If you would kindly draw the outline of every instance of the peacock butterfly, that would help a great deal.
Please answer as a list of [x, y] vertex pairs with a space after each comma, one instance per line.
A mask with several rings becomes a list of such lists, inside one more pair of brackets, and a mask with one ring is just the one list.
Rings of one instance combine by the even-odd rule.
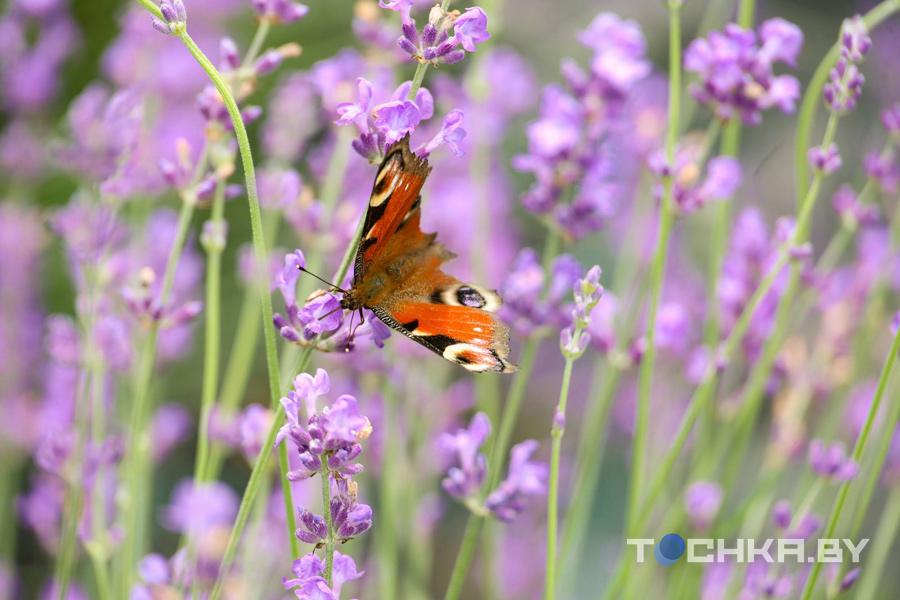
[[421, 189], [431, 169], [426, 159], [418, 157], [410, 149], [408, 135], [389, 147], [377, 172], [365, 217], [359, 246], [356, 253], [352, 287], [344, 292], [341, 307], [350, 311], [370, 310], [385, 324], [447, 359], [473, 372], [514, 372], [518, 368], [509, 361], [509, 328], [493, 314], [501, 307], [501, 298], [496, 292], [463, 282], [443, 272], [440, 266], [456, 255], [437, 242], [435, 233], [424, 234], [420, 229]]

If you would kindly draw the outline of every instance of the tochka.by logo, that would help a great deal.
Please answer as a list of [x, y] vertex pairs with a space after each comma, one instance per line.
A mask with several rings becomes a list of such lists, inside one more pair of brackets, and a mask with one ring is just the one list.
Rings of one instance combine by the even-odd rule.
[[683, 557], [689, 563], [752, 563], [759, 560], [769, 563], [843, 563], [848, 558], [851, 563], [858, 563], [862, 552], [870, 538], [863, 538], [856, 542], [845, 538], [819, 539], [809, 545], [805, 539], [775, 538], [760, 540], [749, 538], [740, 538], [729, 540], [722, 538], [685, 538], [674, 532], [663, 536], [659, 541], [649, 538], [626, 538], [626, 544], [635, 547], [637, 564], [645, 562], [648, 548], [652, 548], [653, 555], [657, 562], [664, 566], [670, 566]]

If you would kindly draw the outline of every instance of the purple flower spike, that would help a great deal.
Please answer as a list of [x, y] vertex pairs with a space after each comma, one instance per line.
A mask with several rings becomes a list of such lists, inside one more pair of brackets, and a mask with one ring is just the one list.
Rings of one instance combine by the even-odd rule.
[[260, 18], [268, 20], [276, 24], [293, 22], [303, 18], [308, 12], [309, 8], [305, 5], [287, 0], [252, 0], [253, 6]]
[[417, 126], [421, 119], [419, 108], [410, 100], [396, 100], [379, 105], [374, 111], [375, 117], [374, 124], [384, 136], [387, 144], [398, 141]]
[[452, 465], [442, 482], [442, 486], [448, 494], [461, 499], [469, 497], [476, 493], [483, 482], [487, 469], [486, 458], [480, 451], [480, 447], [488, 437], [491, 427], [490, 422], [486, 414], [479, 412], [473, 418], [468, 429], [458, 429], [455, 434], [445, 433], [438, 438], [438, 443], [442, 450], [449, 455], [452, 461]]
[[467, 52], [475, 52], [477, 44], [488, 40], [491, 37], [487, 30], [487, 15], [481, 8], [474, 7], [468, 9], [454, 21], [454, 37]]
[[826, 174], [831, 174], [840, 168], [842, 164], [842, 160], [837, 145], [833, 143], [826, 148], [818, 146], [809, 149], [808, 156], [809, 162], [812, 167]]
[[767, 20], [759, 26], [760, 45], [754, 32], [729, 23], [723, 31], [713, 31], [707, 37], [694, 40], [685, 51], [684, 69], [698, 74], [700, 82], [691, 87], [692, 94], [700, 103], [708, 105], [722, 120], [737, 117], [747, 124], [755, 125], [761, 122], [762, 112], [776, 106], [783, 112], [793, 112], [799, 93], [799, 82], [791, 75], [775, 75], [772, 67], [780, 61], [794, 67], [803, 42], [802, 32], [798, 27], [780, 18]]
[[515, 519], [525, 508], [525, 498], [533, 496], [543, 496], [547, 491], [548, 467], [546, 463], [532, 461], [531, 457], [540, 444], [534, 440], [527, 440], [514, 446], [510, 452], [510, 464], [507, 478], [487, 497], [486, 506], [500, 521], [509, 522]]
[[373, 513], [369, 505], [359, 503], [354, 499], [341, 495], [331, 500], [331, 512], [332, 520], [337, 536], [342, 539], [349, 539], [360, 535], [372, 527]]
[[462, 128], [464, 117], [462, 111], [457, 109], [449, 112], [444, 119], [441, 130], [423, 147], [415, 151], [421, 156], [426, 156], [433, 152], [440, 145], [446, 145], [455, 156], [460, 157], [464, 154], [460, 144], [466, 135], [466, 131]]
[[162, 33], [167, 34], [178, 35], [186, 28], [187, 16], [185, 7], [182, 0], [162, 0], [159, 5], [163, 20], [153, 17], [152, 20], [153, 27]]
[[707, 528], [713, 521], [720, 508], [723, 498], [721, 486], [711, 482], [700, 481], [692, 484], [686, 489], [684, 499], [686, 512], [694, 527], [701, 530]]
[[786, 529], [790, 526], [792, 518], [792, 510], [790, 502], [786, 500], [779, 500], [774, 505], [772, 511], [772, 518], [775, 525], [778, 529]]
[[855, 15], [854, 17], [845, 19], [842, 25], [841, 38], [841, 54], [850, 61], [858, 64], [868, 52], [872, 45], [872, 41], [868, 34], [868, 30], [865, 23], [860, 15]]
[[882, 114], [881, 118], [883, 126], [889, 135], [894, 136], [900, 135], [900, 102], [897, 102], [885, 110]]
[[812, 470], [816, 473], [825, 477], [834, 482], [842, 482], [852, 479], [857, 475], [859, 468], [855, 461], [846, 455], [846, 451], [843, 443], [837, 442], [827, 447], [822, 440], [815, 439], [810, 443], [809, 452], [809, 460]]
[[317, 544], [326, 540], [327, 534], [327, 526], [324, 518], [305, 509], [301, 509], [299, 517], [302, 526], [296, 530], [296, 535], [301, 541], [311, 544]]

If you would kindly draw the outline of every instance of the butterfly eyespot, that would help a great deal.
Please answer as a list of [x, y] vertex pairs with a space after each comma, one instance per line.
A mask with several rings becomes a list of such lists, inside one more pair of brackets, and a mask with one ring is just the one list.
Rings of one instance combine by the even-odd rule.
[[461, 284], [436, 291], [431, 295], [431, 303], [480, 309], [489, 312], [496, 312], [502, 304], [498, 293], [468, 284]]
[[477, 308], [481, 308], [485, 306], [486, 302], [485, 298], [475, 289], [467, 286], [463, 286], [458, 289], [455, 296], [461, 305]]

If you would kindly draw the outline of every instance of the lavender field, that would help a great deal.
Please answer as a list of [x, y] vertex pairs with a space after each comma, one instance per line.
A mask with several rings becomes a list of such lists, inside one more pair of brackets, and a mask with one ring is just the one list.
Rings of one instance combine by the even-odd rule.
[[0, 14], [0, 599], [198, 600], [481, 599], [895, 599], [900, 572], [900, 184], [900, 0], [741, 0], [565, 1], [283, 0], [6, 0]]

